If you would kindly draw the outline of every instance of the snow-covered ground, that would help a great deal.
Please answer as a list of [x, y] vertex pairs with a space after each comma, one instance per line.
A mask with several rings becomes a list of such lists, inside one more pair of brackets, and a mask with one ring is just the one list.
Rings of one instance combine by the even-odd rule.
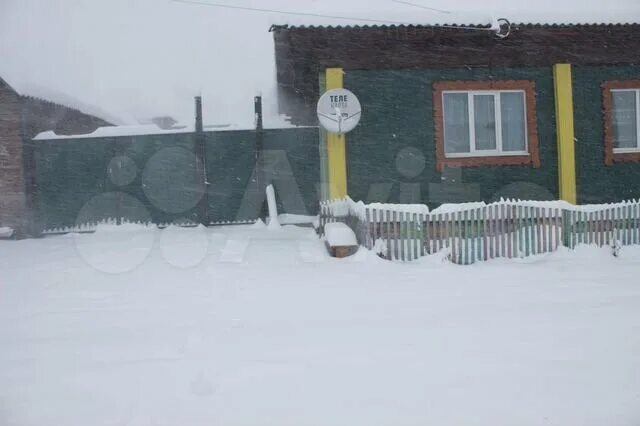
[[606, 249], [585, 248], [526, 261], [498, 261], [467, 267], [451, 265], [437, 255], [412, 264], [389, 263], [362, 251], [349, 260], [330, 259], [311, 229], [291, 227], [271, 231], [264, 226], [156, 230], [127, 226], [118, 229], [100, 228], [96, 234], [57, 236], [40, 240], [0, 241], [0, 424], [8, 426], [168, 425], [350, 425], [638, 425], [640, 416], [640, 250], [626, 247], [617, 259]]

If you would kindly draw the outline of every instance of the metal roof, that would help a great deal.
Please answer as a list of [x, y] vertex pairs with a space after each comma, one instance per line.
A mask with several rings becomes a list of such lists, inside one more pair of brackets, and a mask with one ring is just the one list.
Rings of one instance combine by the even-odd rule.
[[[308, 25], [276, 24], [271, 26], [270, 31], [295, 30], [348, 30], [371, 29], [427, 29], [431, 28], [454, 29], [475, 29], [480, 28], [487, 29], [492, 27], [488, 24], [471, 24], [449, 23], [439, 23], [435, 24], [400, 24], [346, 25]], [[533, 23], [522, 22], [518, 23], [511, 23], [513, 28], [574, 28], [597, 29], [605, 29], [623, 27], [635, 27], [640, 28], [640, 23], [599, 23], [595, 22], [589, 23]]]

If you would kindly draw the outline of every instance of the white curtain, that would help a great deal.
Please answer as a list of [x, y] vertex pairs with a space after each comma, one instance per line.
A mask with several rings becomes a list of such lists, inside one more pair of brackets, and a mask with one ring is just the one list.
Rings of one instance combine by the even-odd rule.
[[496, 139], [495, 104], [495, 98], [493, 94], [488, 95], [474, 95], [474, 118], [475, 136], [476, 150], [497, 150]]
[[468, 97], [466, 93], [444, 93], [444, 126], [445, 148], [445, 153], [466, 153], [470, 152], [469, 134]]
[[613, 104], [614, 146], [616, 148], [635, 148], [638, 146], [637, 139], [637, 124], [636, 101], [636, 95], [634, 91], [623, 91], [619, 92], [613, 92]]
[[524, 93], [514, 92], [503, 92], [501, 95], [501, 111], [502, 133], [502, 147], [503, 151], [526, 151], [526, 135], [524, 97]]

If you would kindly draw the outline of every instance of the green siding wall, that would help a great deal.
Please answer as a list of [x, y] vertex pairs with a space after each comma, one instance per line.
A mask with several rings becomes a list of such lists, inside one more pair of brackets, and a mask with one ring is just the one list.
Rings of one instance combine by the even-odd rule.
[[604, 122], [601, 84], [607, 80], [619, 80], [640, 79], [640, 67], [576, 67], [573, 72], [576, 149], [578, 203], [583, 204], [609, 202], [640, 198], [640, 163], [617, 164], [610, 166], [605, 165], [604, 154]]
[[[480, 199], [488, 201], [502, 196], [526, 199], [553, 199], [558, 197], [553, 75], [551, 67], [527, 69], [473, 69], [394, 71], [347, 71], [344, 85], [358, 96], [363, 106], [362, 123], [347, 137], [349, 177], [349, 193], [352, 198], [371, 201], [408, 202], [422, 202], [435, 206], [443, 202], [475, 201]], [[489, 167], [452, 169], [439, 174], [436, 169], [433, 110], [433, 83], [438, 81], [457, 80], [532, 80], [536, 82], [538, 126], [541, 166], [538, 170], [528, 166]], [[416, 149], [424, 155], [424, 171], [415, 177], [402, 164], [414, 162], [421, 163], [421, 159], [404, 148]], [[415, 164], [407, 168], [411, 171], [420, 171]]]

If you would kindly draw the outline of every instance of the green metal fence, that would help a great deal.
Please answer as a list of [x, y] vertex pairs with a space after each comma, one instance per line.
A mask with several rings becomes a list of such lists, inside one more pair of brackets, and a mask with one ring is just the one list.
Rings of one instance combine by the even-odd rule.
[[198, 133], [181, 133], [103, 138], [68, 138], [30, 141], [35, 157], [36, 189], [34, 195], [34, 226], [41, 231], [67, 231], [103, 222], [194, 223], [214, 224], [256, 221], [263, 213], [264, 187], [271, 182], [275, 185], [281, 212], [296, 214], [317, 214], [319, 173], [318, 128], [310, 128], [262, 130], [263, 150], [256, 151], [256, 130], [205, 132], [201, 134], [205, 145], [204, 159], [197, 151]]

